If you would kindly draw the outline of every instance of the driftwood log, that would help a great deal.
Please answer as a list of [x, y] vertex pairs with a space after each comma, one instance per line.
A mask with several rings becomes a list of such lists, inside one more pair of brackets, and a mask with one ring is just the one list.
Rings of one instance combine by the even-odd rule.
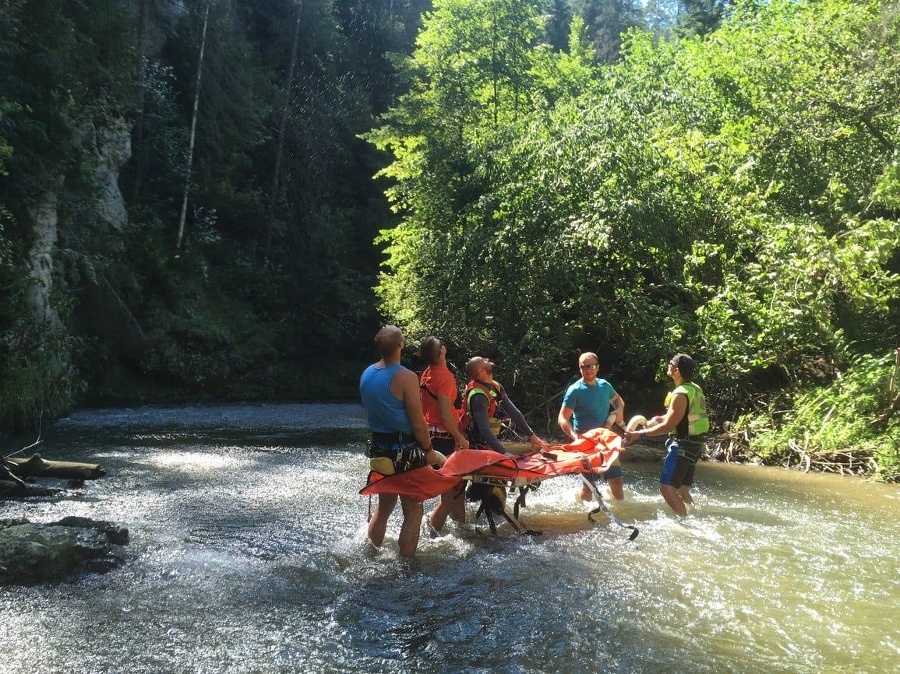
[[46, 477], [81, 480], [88, 480], [97, 479], [104, 476], [106, 472], [99, 464], [49, 460], [44, 459], [40, 454], [36, 453], [28, 458], [5, 458], [6, 466], [12, 474], [20, 478], [31, 477]]
[[28, 458], [13, 458], [0, 456], [0, 498], [14, 499], [43, 496], [50, 496], [60, 493], [61, 489], [53, 487], [46, 487], [32, 483], [30, 478], [56, 478], [72, 480], [79, 482], [100, 478], [106, 474], [105, 470], [97, 464], [63, 461], [46, 460], [37, 453]]

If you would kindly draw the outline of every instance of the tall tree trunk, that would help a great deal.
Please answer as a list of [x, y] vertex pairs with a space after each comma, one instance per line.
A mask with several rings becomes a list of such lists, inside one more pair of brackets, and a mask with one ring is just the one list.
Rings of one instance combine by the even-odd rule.
[[275, 204], [277, 197], [286, 131], [286, 127], [290, 106], [290, 101], [299, 37], [303, 5], [302, 0], [299, 0], [297, 7], [297, 17], [295, 25], [290, 62], [286, 78], [284, 104], [281, 117], [272, 183], [267, 211], [267, 226], [264, 249], [267, 254], [271, 250], [274, 228], [274, 218]]
[[135, 124], [134, 131], [133, 151], [135, 160], [135, 175], [132, 198], [135, 203], [139, 197], [143, 175], [144, 155], [143, 148], [144, 110], [146, 94], [146, 74], [149, 49], [149, 40], [151, 5], [153, 0], [140, 0], [139, 13], [138, 41], [139, 57], [137, 79], [139, 116]]
[[179, 220], [176, 247], [176, 258], [180, 253], [183, 238], [189, 192], [191, 183], [191, 176], [195, 141], [199, 99], [206, 40], [210, 4], [211, 0], [205, 6], [200, 49], [198, 61], [197, 75], [188, 152], [187, 171], [185, 182], [183, 198]]

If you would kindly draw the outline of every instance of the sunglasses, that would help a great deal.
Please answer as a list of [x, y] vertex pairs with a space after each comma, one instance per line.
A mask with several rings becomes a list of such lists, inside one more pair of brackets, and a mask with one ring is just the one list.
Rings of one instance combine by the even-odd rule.
[[596, 370], [600, 367], [599, 366], [597, 363], [587, 364], [581, 365], [579, 366], [581, 370]]

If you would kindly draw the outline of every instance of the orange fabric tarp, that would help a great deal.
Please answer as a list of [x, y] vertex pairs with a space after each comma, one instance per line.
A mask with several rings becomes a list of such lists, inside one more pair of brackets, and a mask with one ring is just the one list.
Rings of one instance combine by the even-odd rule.
[[586, 473], [603, 474], [618, 456], [621, 449], [621, 438], [612, 431], [603, 428], [590, 431], [571, 443], [551, 446], [548, 453], [534, 452], [518, 456], [500, 453], [490, 450], [459, 450], [453, 453], [439, 470], [428, 466], [388, 476], [372, 473], [368, 484], [359, 493], [364, 495], [383, 494], [397, 494], [423, 500], [434, 497], [455, 486], [463, 477], [478, 476], [511, 481], [521, 479], [532, 481], [570, 474]]

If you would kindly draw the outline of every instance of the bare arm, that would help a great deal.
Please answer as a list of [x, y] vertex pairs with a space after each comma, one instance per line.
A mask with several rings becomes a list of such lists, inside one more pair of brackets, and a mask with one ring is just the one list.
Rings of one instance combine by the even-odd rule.
[[539, 451], [548, 449], [546, 443], [536, 435], [527, 422], [524, 416], [511, 400], [507, 396], [503, 398], [503, 405], [505, 410], [518, 428], [522, 433], [527, 435], [529, 443], [535, 451]]
[[680, 393], [674, 396], [666, 413], [659, 424], [641, 431], [627, 431], [625, 435], [625, 440], [626, 444], [643, 435], [648, 436], [662, 435], [674, 430], [683, 418], [687, 411], [688, 399], [686, 394]]
[[610, 401], [616, 415], [615, 421], [620, 427], [624, 427], [625, 423], [624, 419], [625, 407], [625, 403], [622, 397], [617, 392], [614, 397]]
[[571, 408], [564, 406], [561, 408], [557, 418], [558, 424], [563, 432], [569, 437], [574, 440], [577, 439], [577, 435], [571, 423], [571, 418], [573, 414], [574, 410]]
[[443, 425], [453, 437], [457, 448], [460, 449], [468, 449], [469, 445], [467, 440], [459, 431], [459, 424], [456, 415], [453, 411], [450, 398], [444, 395], [438, 395], [437, 399], [441, 420]]

